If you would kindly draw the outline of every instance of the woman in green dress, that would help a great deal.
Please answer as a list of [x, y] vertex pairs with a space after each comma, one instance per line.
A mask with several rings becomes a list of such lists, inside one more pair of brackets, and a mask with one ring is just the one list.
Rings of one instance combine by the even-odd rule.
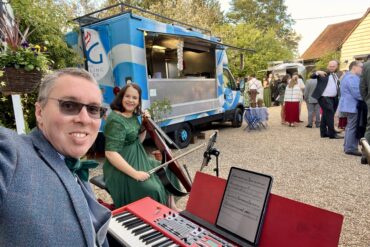
[[264, 93], [263, 98], [265, 107], [270, 107], [271, 105], [271, 86], [272, 74], [269, 74], [269, 76], [265, 77], [263, 81], [263, 86], [264, 88], [263, 95]]
[[[145, 139], [146, 131], [140, 132], [141, 128], [138, 118], [141, 112], [141, 90], [139, 86], [135, 84], [128, 84], [122, 88], [110, 105], [112, 110], [107, 119], [104, 130], [105, 140], [105, 161], [103, 169], [106, 186], [110, 193], [114, 203], [117, 208], [148, 196], [155, 200], [172, 208], [177, 210], [173, 196], [170, 196], [159, 179], [156, 175], [149, 175], [147, 172], [160, 164], [160, 162], [148, 156], [141, 142]], [[144, 117], [150, 117], [148, 111], [144, 111]], [[177, 179], [175, 186], [179, 187]]]
[[250, 107], [250, 103], [249, 88], [249, 80], [250, 80], [249, 76], [244, 78], [244, 107]]

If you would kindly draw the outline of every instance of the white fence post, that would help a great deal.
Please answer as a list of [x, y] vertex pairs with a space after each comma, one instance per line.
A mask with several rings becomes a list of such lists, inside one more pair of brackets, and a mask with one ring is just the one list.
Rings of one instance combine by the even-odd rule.
[[17, 133], [20, 134], [24, 134], [25, 132], [25, 124], [23, 112], [21, 100], [20, 95], [11, 95], [12, 99], [14, 113], [15, 117]]

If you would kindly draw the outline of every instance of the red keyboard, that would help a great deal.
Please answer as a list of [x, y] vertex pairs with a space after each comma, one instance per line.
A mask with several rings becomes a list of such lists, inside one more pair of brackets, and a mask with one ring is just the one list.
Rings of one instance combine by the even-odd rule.
[[212, 247], [232, 247], [236, 246], [228, 241], [212, 233], [203, 227], [198, 225], [182, 216], [178, 213], [159, 203], [148, 197], [113, 211], [113, 217], [109, 226], [109, 233], [119, 242], [125, 246], [139, 247], [142, 246], [162, 247], [171, 246]]

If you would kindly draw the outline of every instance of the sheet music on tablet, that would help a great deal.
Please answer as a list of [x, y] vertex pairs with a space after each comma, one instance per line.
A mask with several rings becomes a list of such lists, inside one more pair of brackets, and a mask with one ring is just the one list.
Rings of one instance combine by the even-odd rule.
[[263, 217], [267, 203], [268, 197], [271, 189], [272, 177], [267, 175], [257, 173], [233, 167], [230, 172], [223, 198], [217, 219], [216, 225], [246, 240], [252, 244], [257, 244], [262, 227]]

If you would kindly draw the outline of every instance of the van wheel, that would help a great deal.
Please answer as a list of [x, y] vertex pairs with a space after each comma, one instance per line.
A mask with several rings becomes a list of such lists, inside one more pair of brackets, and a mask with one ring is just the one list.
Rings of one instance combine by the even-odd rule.
[[188, 146], [192, 137], [192, 133], [191, 126], [187, 123], [183, 123], [183, 124], [179, 126], [179, 128], [174, 131], [174, 139], [175, 143], [180, 147], [178, 148], [184, 148]]
[[232, 125], [234, 128], [238, 128], [242, 126], [243, 118], [243, 113], [241, 109], [239, 108], [237, 108], [234, 113], [234, 116], [232, 120]]

